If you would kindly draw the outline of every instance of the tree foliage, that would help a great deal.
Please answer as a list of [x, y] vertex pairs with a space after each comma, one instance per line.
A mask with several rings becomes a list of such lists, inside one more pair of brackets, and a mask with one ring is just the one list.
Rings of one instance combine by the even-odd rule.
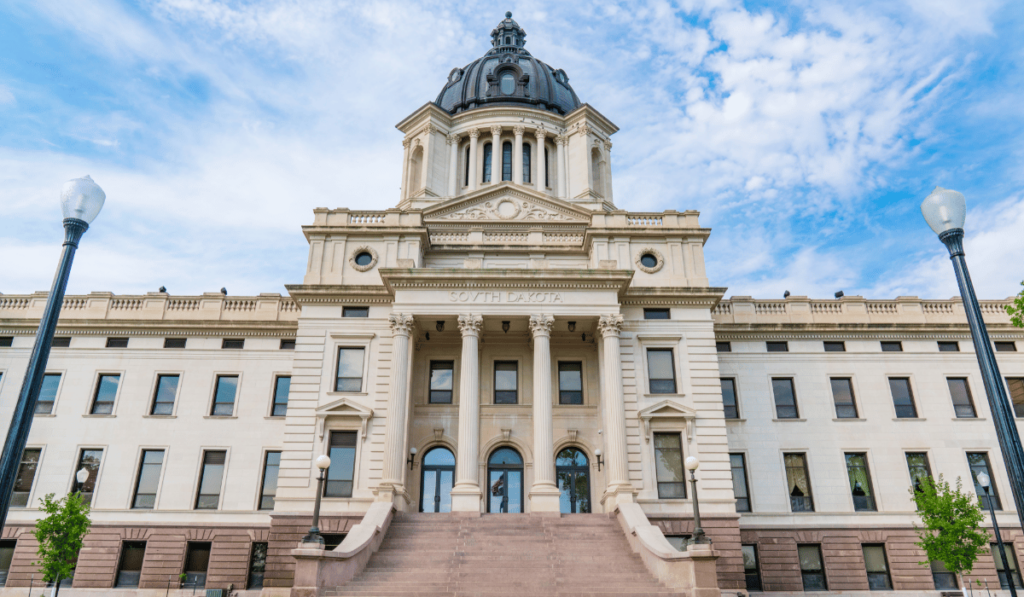
[[[990, 535], [980, 527], [983, 520], [983, 514], [977, 497], [972, 493], [963, 491], [961, 481], [958, 476], [955, 489], [939, 475], [938, 481], [928, 477], [910, 490], [916, 505], [916, 510], [925, 527], [914, 525], [920, 541], [916, 544], [925, 551], [930, 561], [942, 561], [948, 570], [958, 575], [971, 571], [979, 555], [986, 553]], [[922, 562], [925, 566], [930, 562]]]
[[54, 494], [47, 494], [41, 501], [40, 511], [46, 514], [37, 521], [34, 534], [39, 544], [37, 554], [40, 559], [37, 563], [46, 582], [54, 582], [71, 577], [85, 536], [91, 524], [89, 516], [90, 508], [88, 504], [84, 503], [80, 492], [74, 492], [59, 500], [54, 500]]
[[[1011, 323], [1015, 326], [1020, 328], [1024, 328], [1024, 290], [1022, 290], [1014, 297], [1012, 305], [1007, 305], [1005, 308], [1011, 319]], [[1020, 286], [1024, 287], [1024, 281], [1022, 281]]]

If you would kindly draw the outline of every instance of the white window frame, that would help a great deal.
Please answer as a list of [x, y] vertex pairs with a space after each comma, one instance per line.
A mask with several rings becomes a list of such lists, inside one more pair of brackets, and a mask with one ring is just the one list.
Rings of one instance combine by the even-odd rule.
[[[325, 395], [334, 397], [351, 396], [369, 396], [369, 388], [372, 381], [370, 377], [370, 363], [372, 359], [371, 351], [376, 334], [372, 332], [366, 333], [345, 333], [331, 333], [328, 344], [331, 350], [330, 359], [331, 366], [322, 372], [322, 381], [329, 390]], [[364, 352], [363, 363], [361, 392], [336, 391], [337, 375], [341, 348], [363, 348]], [[392, 368], [396, 362], [392, 359]]]
[[[531, 389], [530, 403], [526, 403], [526, 389], [524, 384], [526, 360], [521, 355], [513, 356], [507, 356], [493, 355], [488, 359], [489, 369], [489, 377], [487, 381], [489, 385], [489, 395], [484, 405], [492, 407], [518, 407], [526, 405], [532, 405], [533, 398]], [[496, 362], [516, 362], [517, 384], [517, 401], [513, 404], [500, 404], [495, 402], [496, 394]]]
[[[640, 356], [641, 373], [643, 381], [643, 397], [656, 399], [686, 396], [690, 383], [689, 376], [683, 374], [685, 370], [682, 365], [681, 356], [686, 346], [683, 335], [641, 333], [636, 335]], [[655, 394], [650, 392], [650, 375], [648, 359], [648, 349], [671, 349], [676, 388], [676, 393], [661, 393]]]
[[144, 509], [135, 509], [132, 507], [135, 498], [142, 466], [142, 456], [144, 451], [163, 451], [164, 454], [159, 477], [153, 509], [150, 511], [155, 511], [159, 509], [163, 485], [164, 477], [166, 473], [170, 449], [170, 445], [142, 445], [137, 448], [135, 456], [135, 466], [125, 510], [134, 510], [147, 511]]
[[[241, 403], [241, 399], [243, 383], [243, 373], [240, 371], [228, 371], [213, 371], [208, 392], [208, 400], [203, 418], [208, 419], [220, 420], [235, 419], [239, 417], [239, 408]], [[217, 388], [217, 382], [220, 377], [237, 377], [237, 384], [232, 415], [228, 416], [212, 415], [213, 411]]]

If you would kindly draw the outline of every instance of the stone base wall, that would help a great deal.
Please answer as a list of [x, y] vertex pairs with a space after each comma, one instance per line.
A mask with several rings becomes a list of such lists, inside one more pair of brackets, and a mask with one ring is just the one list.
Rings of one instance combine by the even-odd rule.
[[[719, 586], [723, 591], [732, 591], [745, 589], [745, 581], [741, 548], [741, 533], [737, 518], [733, 517], [726, 518], [702, 517], [702, 526], [706, 534], [711, 540], [715, 550], [720, 551], [722, 555], [717, 561], [717, 571]], [[692, 518], [668, 518], [649, 515], [650, 523], [658, 526], [666, 536], [673, 535], [692, 535], [694, 530], [694, 522]]]
[[[303, 536], [307, 534], [312, 524], [312, 515], [298, 516], [272, 516], [269, 534], [268, 555], [264, 583], [264, 588], [286, 588], [294, 586], [295, 561], [291, 554], [292, 550], [296, 548]], [[320, 517], [319, 528], [322, 533], [337, 534], [347, 533], [350, 528], [362, 521], [362, 514], [346, 517]]]

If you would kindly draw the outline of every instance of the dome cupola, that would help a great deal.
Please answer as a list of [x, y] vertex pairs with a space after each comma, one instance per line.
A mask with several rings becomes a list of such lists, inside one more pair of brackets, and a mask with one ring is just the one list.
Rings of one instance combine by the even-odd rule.
[[569, 78], [563, 69], [555, 69], [533, 57], [525, 48], [526, 33], [512, 17], [511, 12], [506, 12], [505, 17], [491, 32], [491, 49], [482, 57], [461, 68], [454, 68], [450, 73], [445, 86], [435, 101], [436, 105], [452, 114], [486, 106], [520, 104], [564, 115], [583, 105], [569, 84]]

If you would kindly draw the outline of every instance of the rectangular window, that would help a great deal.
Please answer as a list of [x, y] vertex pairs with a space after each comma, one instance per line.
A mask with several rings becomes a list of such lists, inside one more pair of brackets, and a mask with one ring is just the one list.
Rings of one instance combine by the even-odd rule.
[[806, 459], [806, 455], [802, 453], [786, 453], [784, 457], [787, 479], [787, 489], [790, 495], [791, 507], [791, 512], [814, 512], [814, 507]]
[[357, 317], [364, 318], [368, 317], [369, 311], [369, 307], [343, 307], [342, 317]]
[[217, 376], [216, 389], [213, 406], [211, 412], [211, 416], [232, 416], [236, 398], [238, 383], [238, 376], [225, 376]]
[[138, 587], [145, 555], [146, 542], [138, 541], [124, 541], [122, 544], [122, 550], [116, 577], [115, 584], [115, 588], [134, 588]]
[[788, 342], [784, 341], [776, 341], [774, 342], [766, 342], [766, 346], [767, 352], [788, 352]]
[[[75, 469], [76, 474], [72, 486], [72, 492], [81, 492], [84, 503], [91, 504], [98, 476], [98, 471], [102, 459], [103, 449], [82, 449], [78, 463]], [[79, 483], [77, 479], [77, 472], [85, 468], [88, 472], [88, 477], [84, 483]]]
[[35, 412], [35, 414], [52, 414], [56, 396], [60, 384], [61, 374], [45, 374], [43, 379]]
[[846, 453], [845, 456], [852, 497], [855, 511], [876, 511], [877, 507], [873, 495], [873, 490], [865, 453]]
[[947, 378], [947, 382], [955, 411], [956, 418], [976, 418], [976, 413], [968, 383], [966, 378]]
[[644, 319], [649, 320], [666, 320], [670, 319], [670, 309], [666, 308], [644, 308]]
[[141, 462], [132, 505], [133, 509], [154, 509], [164, 456], [164, 450], [143, 450]]
[[125, 337], [108, 337], [106, 341], [106, 348], [127, 348], [128, 346], [129, 338]]
[[731, 352], [731, 343], [727, 341], [720, 341], [716, 343], [716, 352]]
[[902, 342], [900, 341], [881, 341], [881, 350], [884, 352], [903, 352]]
[[100, 375], [97, 385], [90, 414], [112, 414], [114, 402], [116, 395], [121, 375], [115, 374]]
[[13, 343], [13, 337], [0, 337], [0, 347], [12, 347]]
[[763, 591], [759, 567], [759, 562], [757, 549], [756, 545], [751, 544], [749, 545], [742, 545], [742, 550], [746, 588], [749, 591], [754, 591], [758, 592]]
[[830, 378], [831, 386], [837, 418], [857, 418], [858, 414], [855, 402], [852, 386], [852, 380], [849, 378]]
[[686, 497], [685, 476], [683, 468], [683, 459], [680, 433], [654, 433], [656, 473], [659, 499], [682, 499]]
[[793, 378], [772, 378], [772, 387], [776, 410], [777, 419], [795, 419], [799, 417], [795, 394]]
[[995, 350], [999, 352], [1016, 352], [1016, 347], [1015, 342], [1011, 341], [995, 341]]
[[247, 587], [248, 590], [261, 589], [264, 587], [264, 578], [266, 567], [268, 544], [267, 542], [254, 542], [252, 545], [249, 565]]
[[956, 590], [959, 588], [956, 575], [947, 569], [943, 562], [939, 561], [930, 561], [930, 567], [934, 584], [936, 590]]
[[736, 387], [735, 380], [730, 378], [721, 378], [721, 383], [724, 415], [726, 419], [738, 419], [739, 417], [736, 393]]
[[222, 349], [243, 349], [245, 340], [243, 339], [235, 339], [224, 338], [222, 341]]
[[862, 548], [868, 580], [870, 590], [892, 590], [893, 588], [889, 571], [884, 545], [879, 544], [877, 545], [863, 545]]
[[518, 364], [514, 361], [496, 361], [494, 365], [494, 404], [518, 404]]
[[558, 369], [559, 399], [559, 404], [568, 405], [583, 405], [582, 380], [582, 362], [558, 362]]
[[209, 542], [188, 542], [184, 571], [186, 576], [184, 582], [185, 588], [200, 589], [205, 588], [207, 574], [209, 566], [211, 548], [212, 544]]
[[205, 451], [203, 459], [202, 468], [199, 481], [199, 487], [195, 504], [195, 509], [210, 509], [215, 511], [218, 507], [226, 460], [226, 451]]
[[353, 488], [357, 433], [353, 431], [331, 431], [330, 436], [330, 448], [329, 455], [331, 463], [327, 473], [327, 478], [324, 488], [324, 497], [351, 497]]
[[798, 545], [798, 552], [804, 591], [827, 591], [827, 585], [820, 545], [816, 544], [807, 544], [803, 545]]
[[745, 458], [743, 454], [730, 454], [730, 460], [732, 477], [732, 481], [736, 503], [735, 507], [737, 512], [750, 512], [751, 508], [745, 462]]
[[365, 348], [349, 348], [343, 347], [338, 349], [338, 364], [335, 391], [342, 392], [362, 392], [362, 381], [364, 354]]
[[37, 448], [26, 448], [23, 452], [10, 502], [11, 507], [27, 507], [34, 480], [41, 454], [41, 449]]
[[917, 418], [917, 413], [909, 378], [889, 378], [889, 383], [897, 418]]
[[841, 341], [824, 341], [824, 348], [825, 352], [845, 352], [845, 342]]
[[70, 347], [71, 337], [54, 337], [51, 346], [53, 348], [66, 348]]
[[648, 364], [650, 383], [650, 393], [655, 394], [676, 394], [676, 384], [674, 368], [674, 354], [672, 349], [652, 349], [647, 349]]
[[1024, 378], [1007, 378], [1006, 381], [1016, 417], [1024, 417]]
[[275, 505], [275, 500], [281, 456], [281, 452], [277, 451], [267, 452], [264, 466], [258, 510], [273, 510]]
[[1006, 547], [1005, 552], [1006, 557], [1005, 566], [997, 543], [990, 544], [990, 551], [994, 559], [1000, 583], [1000, 587], [1005, 590], [1010, 589], [1010, 579], [1012, 578], [1015, 589], [1022, 589], [1022, 584], [1014, 548], [1012, 542], [1003, 543]]
[[166, 349], [181, 349], [186, 348], [187, 338], [165, 338], [163, 347]]
[[150, 415], [172, 415], [179, 381], [179, 375], [158, 375], [157, 384], [152, 407]]
[[451, 404], [453, 400], [453, 381], [454, 361], [430, 361], [430, 368], [429, 403], [436, 404]]
[[290, 389], [291, 376], [278, 376], [275, 381], [274, 399], [273, 403], [271, 416], [278, 417], [282, 417], [286, 416]]
[[923, 452], [908, 452], [905, 454], [912, 485], [919, 492], [922, 485], [927, 479], [931, 478], [931, 472], [927, 454]]
[[938, 341], [938, 348], [940, 352], [959, 352], [959, 345], [957, 341]]
[[296, 347], [296, 339], [281, 339], [279, 348], [282, 350], [294, 350]]
[[[995, 479], [992, 474], [988, 454], [983, 452], [968, 452], [967, 456], [976, 495], [980, 497], [981, 503], [981, 507], [987, 511], [990, 507], [990, 499], [993, 510], [1001, 510], [1001, 502], [996, 485]], [[978, 482], [978, 475], [982, 473], [988, 475], [990, 479], [990, 486], [986, 492]]]
[[12, 564], [14, 552], [16, 547], [16, 540], [2, 540], [0, 543], [0, 587], [6, 586], [8, 575]]

